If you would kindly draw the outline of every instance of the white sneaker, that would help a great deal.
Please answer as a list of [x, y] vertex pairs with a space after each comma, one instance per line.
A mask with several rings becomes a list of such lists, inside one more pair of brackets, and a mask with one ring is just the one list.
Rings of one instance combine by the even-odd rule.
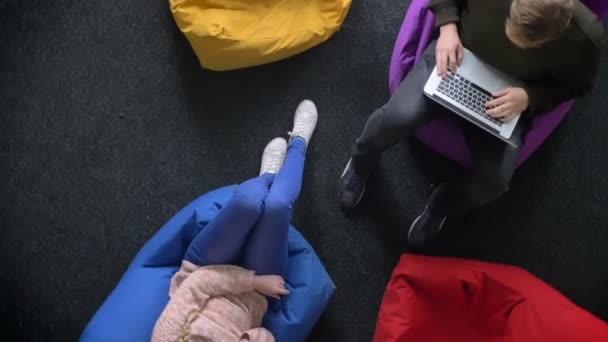
[[302, 137], [307, 145], [315, 129], [317, 122], [318, 118], [317, 109], [315, 105], [311, 100], [305, 100], [300, 103], [295, 112], [294, 119], [294, 125], [292, 131], [288, 133], [292, 138], [297, 136]]
[[287, 143], [285, 139], [280, 137], [277, 137], [270, 141], [266, 146], [263, 152], [261, 163], [260, 174], [261, 175], [265, 173], [271, 173], [276, 174], [281, 167], [285, 159], [287, 146]]

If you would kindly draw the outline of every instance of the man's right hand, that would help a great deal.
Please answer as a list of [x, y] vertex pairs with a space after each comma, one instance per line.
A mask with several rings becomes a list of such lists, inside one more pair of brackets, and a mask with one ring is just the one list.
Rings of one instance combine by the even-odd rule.
[[442, 77], [446, 75], [448, 68], [455, 72], [457, 68], [462, 62], [464, 52], [462, 44], [460, 40], [457, 27], [455, 23], [449, 23], [440, 27], [440, 34], [436, 46], [436, 51], [435, 51], [438, 75]]

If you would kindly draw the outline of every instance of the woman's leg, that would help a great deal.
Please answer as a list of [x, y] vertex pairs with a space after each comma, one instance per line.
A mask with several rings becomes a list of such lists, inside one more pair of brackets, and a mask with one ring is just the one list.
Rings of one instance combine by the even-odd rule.
[[187, 249], [184, 259], [198, 265], [203, 266], [213, 264], [230, 264], [236, 261], [246, 240], [248, 235], [263, 211], [264, 200], [268, 193], [268, 189], [273, 182], [274, 174], [267, 173], [258, 177], [246, 181], [239, 186], [232, 197], [220, 211], [193, 240]]
[[287, 236], [293, 207], [300, 192], [306, 151], [306, 142], [302, 137], [296, 136], [290, 141], [285, 161], [274, 181], [266, 198], [262, 217], [252, 231], [251, 235], [245, 245], [242, 263], [245, 268], [253, 270], [260, 275], [266, 275], [271, 274], [284, 276], [287, 268], [288, 246]]

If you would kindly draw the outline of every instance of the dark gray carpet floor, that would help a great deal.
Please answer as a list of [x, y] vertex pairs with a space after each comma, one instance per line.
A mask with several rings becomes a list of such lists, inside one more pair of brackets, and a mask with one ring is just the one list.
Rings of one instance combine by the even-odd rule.
[[[15, 341], [74, 341], [101, 302], [108, 295], [139, 248], [176, 211], [203, 192], [256, 175], [260, 153], [267, 141], [290, 130], [293, 110], [303, 97], [317, 101], [321, 119], [309, 150], [303, 190], [293, 220], [318, 251], [337, 285], [336, 295], [310, 338], [315, 341], [370, 341], [385, 284], [405, 244], [405, 229], [424, 205], [432, 185], [462, 171], [415, 141], [406, 141], [385, 155], [382, 166], [370, 183], [368, 196], [359, 214], [347, 217], [339, 210], [334, 189], [352, 144], [371, 111], [387, 100], [387, 64], [406, 4], [405, 0], [355, 1], [341, 31], [325, 44], [291, 59], [265, 66], [218, 74], [201, 70], [185, 39], [175, 28], [166, 1], [121, 0], [95, 1], [0, 0], [0, 168], [1, 202], [0, 279], [2, 298], [2, 336]], [[596, 90], [591, 97], [581, 99], [561, 127], [515, 175], [510, 193], [498, 202], [465, 216], [449, 220], [443, 235], [424, 253], [472, 258], [522, 266], [557, 288], [579, 305], [606, 320], [608, 316], [608, 171], [606, 133], [608, 129], [608, 54], [604, 51]]]

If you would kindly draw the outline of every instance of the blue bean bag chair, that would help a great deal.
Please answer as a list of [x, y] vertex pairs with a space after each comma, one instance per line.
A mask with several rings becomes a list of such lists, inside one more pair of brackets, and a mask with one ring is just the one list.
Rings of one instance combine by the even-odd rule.
[[[80, 341], [89, 342], [124, 342], [150, 341], [152, 330], [157, 319], [168, 302], [169, 281], [180, 265], [187, 247], [196, 234], [206, 226], [228, 200], [237, 186], [233, 185], [217, 189], [202, 196], [181, 210], [162, 227], [141, 249], [116, 287], [95, 314], [80, 337]], [[285, 278], [290, 294], [281, 301], [272, 301], [263, 323], [266, 328], [273, 332], [277, 341], [293, 342], [304, 341], [326, 307], [335, 289], [334, 284], [312, 247], [294, 227], [290, 227], [288, 236], [289, 244], [288, 272]]]

